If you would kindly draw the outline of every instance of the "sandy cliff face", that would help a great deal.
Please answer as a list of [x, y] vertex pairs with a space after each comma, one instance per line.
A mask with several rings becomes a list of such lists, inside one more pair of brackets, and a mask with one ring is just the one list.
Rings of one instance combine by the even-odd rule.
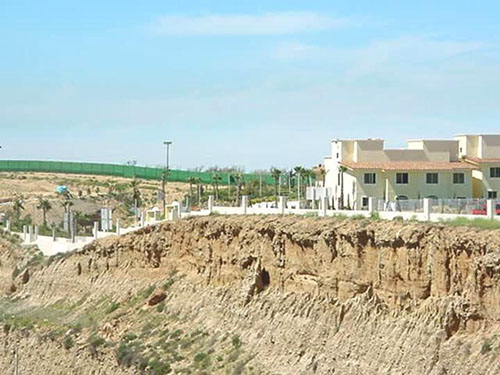
[[[165, 291], [164, 310], [155, 319], [156, 328], [167, 324], [184, 331], [198, 329], [209, 333], [211, 339], [196, 350], [214, 358], [203, 367], [188, 363], [189, 354], [183, 351], [184, 359], [171, 362], [171, 370], [189, 368], [192, 373], [354, 374], [498, 374], [500, 368], [500, 232], [410, 223], [257, 216], [197, 218], [145, 229], [138, 233], [94, 243], [77, 254], [53, 260], [51, 264], [33, 269], [27, 284], [18, 281], [17, 299], [30, 306], [50, 306], [64, 301], [83, 311], [105, 297], [120, 302], [120, 314], [103, 316], [97, 328], [108, 341], [118, 343], [129, 332], [136, 330], [148, 307], [131, 307], [130, 302], [145, 288], [171, 281]], [[111, 362], [117, 350], [110, 345], [99, 358]], [[224, 341], [229, 334], [242, 342], [233, 342], [234, 349]], [[229, 350], [238, 350], [239, 360], [230, 361]], [[79, 356], [71, 349], [67, 355]]]

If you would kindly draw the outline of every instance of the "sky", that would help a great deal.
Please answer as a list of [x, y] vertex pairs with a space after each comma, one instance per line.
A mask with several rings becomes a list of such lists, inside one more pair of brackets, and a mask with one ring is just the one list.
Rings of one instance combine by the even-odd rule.
[[500, 29], [498, 1], [409, 1], [259, 0], [77, 1], [52, 1], [0, 0], [0, 159], [19, 159], [93, 161], [121, 163], [136, 159], [139, 165], [159, 165], [165, 161], [164, 139], [173, 141], [170, 158], [172, 168], [188, 168], [239, 165], [249, 171], [277, 166], [282, 168], [317, 165], [328, 154], [332, 138], [385, 138], [387, 147], [405, 147], [406, 138], [449, 138], [458, 133], [500, 133]]

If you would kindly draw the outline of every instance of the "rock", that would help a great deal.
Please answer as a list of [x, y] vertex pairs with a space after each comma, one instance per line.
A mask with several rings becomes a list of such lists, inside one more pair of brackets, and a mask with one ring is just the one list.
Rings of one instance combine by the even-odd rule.
[[149, 307], [150, 306], [154, 306], [160, 303], [166, 299], [166, 293], [163, 291], [162, 291], [158, 290], [160, 291], [155, 291], [151, 296], [148, 302]]
[[29, 270], [27, 269], [26, 269], [22, 276], [22, 280], [23, 284], [25, 284], [29, 282], [30, 278]]

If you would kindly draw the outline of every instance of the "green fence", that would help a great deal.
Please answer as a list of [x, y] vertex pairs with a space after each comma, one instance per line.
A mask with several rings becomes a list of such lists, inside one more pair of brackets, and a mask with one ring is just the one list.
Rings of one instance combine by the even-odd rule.
[[[163, 168], [159, 168], [112, 164], [74, 162], [52, 161], [36, 161], [14, 160], [0, 160], [0, 172], [42, 172], [57, 173], [112, 176], [130, 178], [136, 177], [141, 179], [156, 180], [161, 180], [164, 172]], [[170, 169], [168, 175], [168, 181], [179, 182], [189, 182], [191, 178], [201, 179], [203, 183], [213, 184], [214, 173], [210, 172], [202, 172], [175, 170]], [[261, 180], [265, 184], [273, 184], [274, 180], [270, 175], [248, 174], [243, 174], [243, 181]], [[235, 184], [235, 174], [225, 173], [217, 173], [221, 178], [219, 185]]]

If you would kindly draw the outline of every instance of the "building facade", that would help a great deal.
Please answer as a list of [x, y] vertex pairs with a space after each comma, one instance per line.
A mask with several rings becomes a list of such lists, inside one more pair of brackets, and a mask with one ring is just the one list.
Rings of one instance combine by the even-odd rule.
[[324, 162], [325, 174], [325, 186], [331, 190], [330, 204], [337, 209], [347, 208], [361, 209], [367, 206], [369, 196], [387, 201], [428, 198], [440, 199], [477, 198], [496, 198], [500, 188], [500, 135], [460, 135], [451, 140], [410, 140], [406, 149], [385, 149], [383, 139], [335, 140], [331, 142], [331, 156], [326, 157]]

